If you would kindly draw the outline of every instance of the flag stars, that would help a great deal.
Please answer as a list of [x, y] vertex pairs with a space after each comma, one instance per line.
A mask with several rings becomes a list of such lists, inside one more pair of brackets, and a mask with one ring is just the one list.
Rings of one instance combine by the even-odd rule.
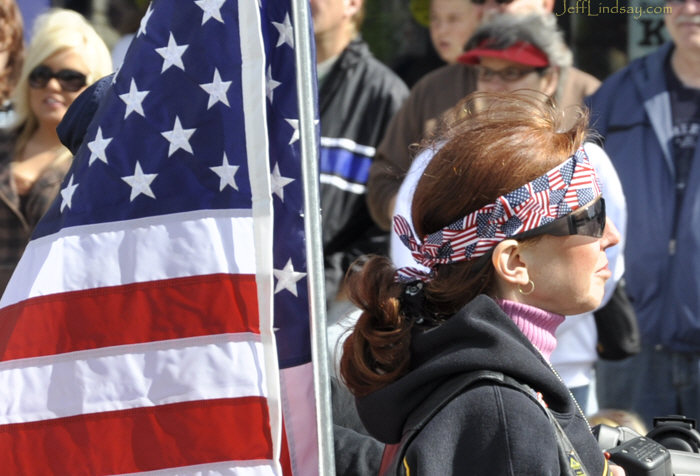
[[145, 115], [142, 104], [145, 98], [149, 93], [151, 91], [139, 91], [133, 78], [131, 78], [130, 89], [128, 93], [119, 95], [120, 98], [126, 105], [124, 120], [134, 111], [144, 117]]
[[196, 0], [195, 3], [203, 10], [202, 25], [204, 25], [209, 19], [213, 18], [219, 22], [224, 23], [220, 10], [225, 2], [225, 0]]
[[223, 161], [221, 166], [210, 167], [210, 169], [220, 177], [220, 186], [219, 191], [222, 191], [227, 185], [231, 186], [235, 190], [239, 190], [235, 181], [235, 175], [240, 167], [238, 166], [229, 164], [227, 158], [225, 151], [223, 157]]
[[286, 119], [285, 117], [285, 121], [293, 128], [293, 133], [291, 139], [290, 137], [289, 145], [293, 144], [295, 142], [300, 139], [299, 124], [299, 120], [295, 119]]
[[146, 12], [141, 20], [139, 29], [137, 35], [137, 37], [143, 35], [141, 34], [146, 34], [146, 32], [147, 24], [153, 12], [152, 4], [149, 4], [148, 8]]
[[192, 154], [193, 150], [189, 143], [189, 139], [195, 131], [197, 129], [184, 129], [181, 124], [178, 116], [176, 115], [173, 129], [169, 131], [165, 131], [160, 134], [170, 142], [168, 156], [169, 157], [180, 148]]
[[281, 83], [273, 79], [271, 75], [271, 66], [268, 65], [266, 76], [266, 94], [271, 104], [273, 101], [273, 95], [274, 89], [281, 85]]
[[130, 201], [132, 201], [141, 194], [147, 195], [152, 198], [156, 198], [150, 187], [150, 185], [158, 174], [144, 174], [139, 162], [137, 160], [135, 167], [134, 175], [122, 177], [122, 180], [126, 182], [131, 188]]
[[297, 282], [306, 276], [306, 273], [298, 272], [294, 270], [291, 258], [290, 258], [283, 269], [279, 270], [277, 269], [273, 269], [274, 276], [277, 278], [277, 284], [274, 293], [276, 294], [283, 290], [287, 290], [292, 293], [296, 297], [298, 297]]
[[217, 68], [215, 68], [214, 75], [211, 83], [200, 84], [200, 86], [209, 96], [207, 109], [209, 109], [218, 102], [221, 102], [227, 106], [230, 107], [227, 96], [227, 92], [233, 81], [222, 81]]
[[288, 12], [285, 16], [283, 23], [272, 22], [273, 26], [278, 30], [279, 34], [278, 43], [277, 41], [276, 47], [278, 47], [285, 43], [294, 49], [293, 30], [289, 17]]
[[271, 192], [277, 195], [284, 203], [284, 187], [294, 181], [292, 178], [284, 177], [280, 174], [279, 168], [279, 164], [276, 163], [271, 176]]
[[175, 66], [184, 71], [185, 69], [184, 65], [182, 61], [182, 56], [188, 47], [189, 45], [184, 44], [178, 46], [171, 32], [170, 34], [167, 47], [156, 48], [155, 51], [164, 59], [161, 72], [162, 73], [172, 66]]
[[65, 188], [60, 191], [61, 199], [60, 211], [62, 212], [67, 207], [70, 209], [72, 206], [72, 198], [79, 184], [73, 184], [74, 177], [75, 176], [71, 175], [68, 183]]
[[98, 159], [102, 161], [106, 164], [108, 163], [106, 155], [106, 149], [109, 144], [112, 140], [112, 138], [103, 138], [101, 127], [98, 127], [94, 140], [88, 143], [88, 147], [91, 152], [89, 159], [89, 165], [92, 165], [93, 162]]

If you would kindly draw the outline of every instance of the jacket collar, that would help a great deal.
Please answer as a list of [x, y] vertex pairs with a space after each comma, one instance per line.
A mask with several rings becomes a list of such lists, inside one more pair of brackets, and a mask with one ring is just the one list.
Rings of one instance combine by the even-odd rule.
[[370, 55], [367, 44], [363, 40], [359, 34], [343, 50], [328, 74], [319, 93], [319, 111], [323, 111], [327, 105], [333, 98], [338, 90], [347, 80], [346, 71], [351, 69], [364, 58]]
[[643, 98], [645, 110], [657, 137], [668, 166], [674, 171], [672, 155], [669, 146], [672, 135], [672, 116], [670, 100], [666, 78], [665, 64], [674, 47], [673, 42], [668, 42], [651, 54], [645, 57], [641, 61], [634, 64], [632, 72], [632, 77], [639, 94]]

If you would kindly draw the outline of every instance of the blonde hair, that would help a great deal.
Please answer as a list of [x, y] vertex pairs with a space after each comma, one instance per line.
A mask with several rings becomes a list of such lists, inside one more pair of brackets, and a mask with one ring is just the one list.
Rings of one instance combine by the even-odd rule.
[[38, 122], [29, 105], [29, 93], [28, 76], [34, 68], [56, 53], [67, 50], [76, 50], [82, 57], [89, 70], [87, 74], [87, 85], [93, 84], [98, 79], [111, 73], [113, 69], [110, 52], [106, 44], [84, 17], [75, 11], [58, 8], [53, 8], [36, 18], [32, 35], [32, 39], [25, 52], [25, 59], [21, 74], [13, 95], [13, 101], [16, 117], [14, 126], [22, 128], [16, 144], [16, 150], [22, 150], [30, 137], [38, 127]]

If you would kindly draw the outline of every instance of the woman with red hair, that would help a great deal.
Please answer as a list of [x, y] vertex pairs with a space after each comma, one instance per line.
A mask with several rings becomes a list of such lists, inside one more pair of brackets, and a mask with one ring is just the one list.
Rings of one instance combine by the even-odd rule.
[[343, 347], [341, 375], [355, 398], [362, 422], [374, 437], [389, 445], [403, 442], [390, 465], [398, 474], [541, 475], [578, 474], [597, 475], [624, 474], [620, 467], [612, 471], [589, 428], [586, 418], [547, 360], [557, 342], [554, 333], [566, 316], [596, 309], [603, 297], [605, 283], [611, 276], [605, 250], [619, 242], [619, 233], [607, 220], [599, 181], [582, 145], [586, 134], [586, 114], [579, 114], [573, 125], [566, 125], [561, 114], [545, 97], [530, 93], [476, 94], [465, 104], [464, 117], [451, 124], [437, 140], [440, 146], [416, 186], [411, 212], [413, 228], [401, 214], [394, 218], [394, 231], [423, 269], [406, 267], [395, 270], [387, 258], [374, 257], [348, 279], [350, 295], [362, 313]]

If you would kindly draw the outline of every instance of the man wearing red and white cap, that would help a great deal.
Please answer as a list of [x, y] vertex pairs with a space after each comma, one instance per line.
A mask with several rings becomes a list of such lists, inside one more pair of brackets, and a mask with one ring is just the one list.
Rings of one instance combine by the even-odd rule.
[[[437, 69], [423, 77], [412, 89], [408, 98], [390, 123], [377, 151], [370, 169], [367, 191], [368, 206], [373, 219], [382, 228], [389, 231], [395, 198], [402, 180], [409, 168], [413, 157], [410, 151], [411, 144], [417, 143], [433, 130], [440, 117], [464, 97], [476, 89], [477, 74], [473, 67], [460, 63], [455, 63]], [[471, 0], [478, 19], [491, 18], [500, 13], [538, 13], [552, 16], [553, 0]], [[566, 77], [562, 77], [558, 104], [565, 108], [572, 105], [581, 105], [584, 97], [594, 92], [600, 83], [596, 78], [570, 66]]]
[[551, 65], [546, 54], [531, 43], [520, 41], [501, 49], [488, 38], [478, 41], [478, 46], [470, 49], [458, 58], [458, 62], [475, 66], [477, 73], [477, 90], [487, 92], [506, 92], [521, 89], [535, 90], [553, 97], [557, 88], [559, 77], [559, 67]]

